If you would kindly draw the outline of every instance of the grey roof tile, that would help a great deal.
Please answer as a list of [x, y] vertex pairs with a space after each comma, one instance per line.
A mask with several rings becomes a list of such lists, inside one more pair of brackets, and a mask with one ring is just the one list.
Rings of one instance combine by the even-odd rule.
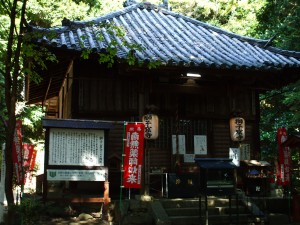
[[[81, 51], [84, 49], [90, 49], [97, 52], [103, 52], [112, 41], [118, 43], [117, 56], [121, 58], [126, 57], [129, 53], [131, 49], [124, 45], [121, 39], [114, 34], [109, 33], [105, 27], [98, 26], [102, 23], [113, 23], [118, 26], [123, 27], [126, 34], [123, 39], [128, 43], [142, 46], [143, 50], [134, 52], [139, 61], [159, 60], [164, 64], [179, 66], [190, 66], [238, 69], [267, 70], [290, 68], [300, 68], [300, 52], [288, 51], [268, 46], [268, 40], [263, 40], [240, 36], [235, 34], [196, 20], [164, 9], [148, 3], [140, 3], [134, 4], [119, 11], [97, 18], [86, 21], [70, 21], [66, 19], [63, 20], [63, 26], [47, 29], [33, 27], [34, 30], [42, 30], [46, 32], [53, 31], [57, 33], [57, 38], [49, 40], [45, 35], [40, 41], [59, 48], [71, 49], [77, 51]], [[103, 39], [96, 38], [98, 35], [102, 35]]]

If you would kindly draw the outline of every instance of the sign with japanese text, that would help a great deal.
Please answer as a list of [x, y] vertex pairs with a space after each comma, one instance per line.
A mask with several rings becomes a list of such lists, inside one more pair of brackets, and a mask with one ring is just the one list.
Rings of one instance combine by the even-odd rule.
[[23, 166], [26, 168], [30, 168], [30, 165], [34, 149], [34, 145], [32, 144], [27, 143], [23, 143]]
[[37, 154], [37, 150], [33, 149], [33, 151], [30, 163], [30, 171], [33, 171], [35, 166], [36, 158]]
[[143, 122], [145, 126], [145, 139], [156, 139], [158, 138], [159, 128], [159, 120], [157, 115], [152, 114], [148, 114], [143, 116]]
[[104, 169], [96, 170], [75, 170], [55, 169], [48, 169], [47, 172], [47, 180], [52, 181], [106, 181], [108, 178], [108, 172], [107, 168], [102, 168]]
[[240, 144], [240, 160], [249, 160], [251, 159], [250, 152], [250, 144]]
[[73, 129], [51, 128], [49, 136], [49, 165], [66, 165], [89, 166], [104, 166], [104, 131], [102, 130]]
[[235, 165], [239, 167], [240, 165], [240, 149], [238, 148], [230, 148], [229, 151], [229, 158], [233, 160], [232, 161]]
[[30, 174], [32, 162], [34, 160], [35, 162], [35, 158], [32, 157], [35, 150], [34, 149], [34, 145], [32, 144], [27, 143], [23, 143], [23, 159], [24, 177], [24, 185], [26, 182], [26, 180], [31, 178], [30, 175], [32, 174]]
[[285, 128], [278, 128], [277, 131], [277, 136], [279, 155], [279, 161], [277, 171], [277, 184], [285, 186], [290, 184], [291, 170], [291, 155], [290, 148], [288, 147], [282, 147], [281, 145], [287, 138], [287, 133]]
[[240, 117], [230, 118], [230, 132], [232, 141], [243, 141], [245, 138], [245, 120], [242, 118]]
[[20, 185], [24, 183], [23, 169], [23, 165], [22, 146], [22, 135], [21, 131], [22, 127], [22, 121], [18, 120], [17, 119], [16, 124], [14, 137], [13, 144], [12, 153], [13, 161], [13, 165], [16, 177], [16, 182], [19, 186]]
[[[178, 150], [178, 154], [185, 154], [186, 152], [186, 146], [185, 135], [172, 135], [172, 152], [173, 154], [177, 154], [177, 150]], [[177, 144], [177, 140], [178, 138], [178, 142]]]
[[123, 179], [123, 186], [126, 188], [141, 188], [142, 178], [142, 172], [144, 148], [144, 133], [145, 127], [143, 123], [131, 123], [126, 125], [126, 140], [124, 148], [124, 152], [125, 156], [124, 159], [124, 163], [123, 170], [124, 168]]
[[194, 135], [194, 153], [200, 155], [206, 155], [207, 153], [207, 136], [205, 135]]

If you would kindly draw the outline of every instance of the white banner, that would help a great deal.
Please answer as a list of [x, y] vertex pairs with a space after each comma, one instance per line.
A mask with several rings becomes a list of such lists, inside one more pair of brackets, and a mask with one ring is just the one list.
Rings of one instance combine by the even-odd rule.
[[106, 181], [108, 178], [108, 172], [107, 167], [106, 169], [96, 170], [73, 170], [53, 169], [48, 169], [47, 172], [47, 180], [52, 181]]
[[104, 166], [104, 131], [102, 130], [73, 129], [51, 128], [49, 138], [49, 165], [62, 165], [97, 166]]

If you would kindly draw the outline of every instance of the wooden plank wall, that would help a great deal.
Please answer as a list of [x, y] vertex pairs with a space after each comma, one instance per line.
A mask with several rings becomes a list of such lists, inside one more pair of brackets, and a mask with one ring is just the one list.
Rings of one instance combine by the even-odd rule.
[[[212, 158], [213, 157], [228, 158], [229, 154], [229, 148], [232, 147], [238, 147], [238, 143], [236, 142], [232, 142], [230, 136], [230, 134], [229, 121], [214, 121], [213, 124], [213, 139], [211, 143], [214, 143], [211, 149], [208, 150]], [[255, 150], [254, 147], [255, 138], [254, 135], [255, 134], [254, 127], [252, 122], [248, 122], [248, 124], [246, 120], [245, 140], [241, 143], [248, 144], [250, 144], [250, 150], [252, 155]], [[250, 156], [253, 157], [253, 155]]]

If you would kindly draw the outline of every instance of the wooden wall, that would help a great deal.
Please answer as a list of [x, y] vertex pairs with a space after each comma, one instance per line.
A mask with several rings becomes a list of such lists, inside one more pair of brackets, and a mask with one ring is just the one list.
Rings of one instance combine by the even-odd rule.
[[[115, 69], [82, 67], [77, 65], [74, 70], [72, 113], [72, 118], [119, 121], [114, 129], [110, 131], [107, 156], [112, 163], [112, 167], [116, 167], [116, 162], [121, 161], [123, 132], [123, 125], [121, 121], [140, 121], [146, 105], [157, 105], [162, 128], [158, 140], [147, 143], [146, 148], [150, 162], [150, 167], [162, 167], [169, 171], [174, 170], [175, 157], [172, 153], [172, 143], [171, 139], [176, 133], [186, 135], [188, 153], [193, 153], [193, 135], [206, 135], [208, 148], [207, 155], [201, 155], [196, 157], [228, 157], [230, 147], [237, 147], [237, 143], [233, 143], [230, 138], [229, 120], [235, 113], [245, 118], [247, 130], [245, 143], [250, 145], [251, 151], [258, 151], [258, 127], [257, 96], [255, 90], [234, 80], [208, 82], [204, 80], [198, 80], [192, 86], [178, 81], [175, 74], [161, 80], [159, 74], [155, 73], [150, 75], [130, 73], [120, 75], [120, 71]], [[190, 163], [183, 163], [183, 156], [180, 156], [183, 170], [189, 171], [195, 167]], [[176, 124], [185, 124], [191, 124], [187, 127], [182, 126], [177, 132]]]
[[73, 84], [73, 63], [71, 63], [68, 70], [67, 69], [66, 75], [59, 93], [58, 99], [59, 109], [59, 118], [63, 118], [67, 119], [68, 118], [72, 118], [72, 96], [73, 88], [72, 90]]

